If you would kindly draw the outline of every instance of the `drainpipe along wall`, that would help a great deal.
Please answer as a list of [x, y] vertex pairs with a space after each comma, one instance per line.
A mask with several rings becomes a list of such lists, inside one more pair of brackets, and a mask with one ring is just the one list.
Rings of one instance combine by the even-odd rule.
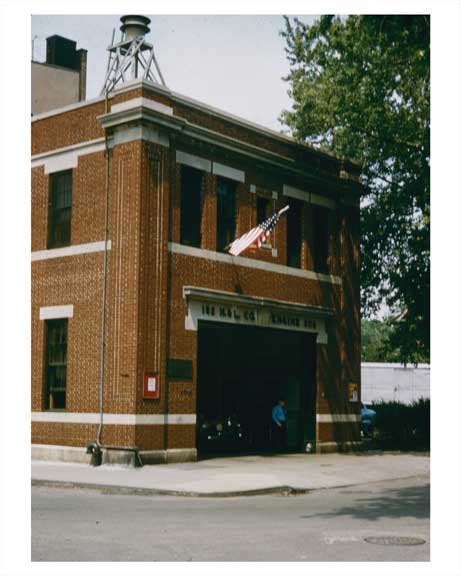
[[[109, 225], [108, 218], [109, 214], [110, 154], [107, 131], [105, 133], [105, 197], [104, 220], [103, 280], [101, 310], [100, 358], [99, 385], [99, 425], [97, 433], [96, 441], [88, 446], [87, 452], [92, 454], [92, 464], [96, 466], [102, 464], [102, 449], [134, 452], [135, 456], [135, 465], [143, 465], [136, 447], [116, 446], [105, 445], [101, 443], [103, 429], [105, 376], [106, 325], [107, 292], [108, 270], [108, 248]], [[105, 94], [105, 113], [108, 114], [108, 93]]]

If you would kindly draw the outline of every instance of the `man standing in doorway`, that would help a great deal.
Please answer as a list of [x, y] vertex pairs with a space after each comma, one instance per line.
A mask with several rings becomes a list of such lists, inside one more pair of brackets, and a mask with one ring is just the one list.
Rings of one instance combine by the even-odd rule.
[[287, 412], [285, 400], [280, 398], [272, 410], [272, 436], [274, 448], [279, 451], [285, 451], [287, 448]]

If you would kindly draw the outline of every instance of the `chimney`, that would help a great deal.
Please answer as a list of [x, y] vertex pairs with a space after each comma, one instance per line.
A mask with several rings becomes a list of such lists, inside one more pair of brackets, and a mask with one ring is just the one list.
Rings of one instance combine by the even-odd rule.
[[86, 99], [86, 89], [87, 67], [87, 50], [83, 49], [79, 49], [77, 52], [78, 57], [80, 77], [79, 80], [79, 100], [82, 101]]

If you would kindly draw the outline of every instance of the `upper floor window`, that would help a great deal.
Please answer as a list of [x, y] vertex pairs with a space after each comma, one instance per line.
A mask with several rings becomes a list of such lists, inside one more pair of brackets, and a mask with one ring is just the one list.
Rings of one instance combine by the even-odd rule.
[[180, 243], [185, 245], [197, 247], [201, 247], [201, 225], [203, 192], [203, 174], [201, 171], [188, 166], [181, 165], [181, 209], [180, 232]]
[[[266, 220], [271, 216], [271, 202], [268, 198], [262, 197], [257, 197], [257, 223], [258, 225], [262, 223]], [[270, 236], [262, 245], [262, 247], [271, 248], [272, 244], [271, 243]]]
[[66, 405], [67, 354], [67, 332], [68, 320], [67, 319], [56, 319], [46, 321], [45, 386], [45, 409], [65, 409]]
[[257, 197], [257, 224], [260, 224], [266, 220], [270, 216], [269, 212], [270, 208], [270, 202], [268, 198], [262, 197]]
[[319, 206], [314, 206], [313, 217], [314, 235], [313, 233], [314, 247], [313, 251], [314, 257], [314, 269], [320, 272], [324, 272], [328, 271], [329, 239], [329, 209]]
[[294, 199], [290, 198], [289, 205], [290, 207], [286, 214], [287, 214], [287, 265], [290, 266], [300, 268], [301, 266], [302, 231], [302, 202]]
[[224, 251], [225, 247], [235, 240], [236, 224], [236, 191], [237, 183], [232, 180], [218, 176], [216, 189], [217, 195], [217, 251]]
[[69, 245], [71, 241], [71, 222], [72, 200], [72, 170], [64, 171], [50, 174], [49, 201], [48, 247], [49, 248], [55, 248]]

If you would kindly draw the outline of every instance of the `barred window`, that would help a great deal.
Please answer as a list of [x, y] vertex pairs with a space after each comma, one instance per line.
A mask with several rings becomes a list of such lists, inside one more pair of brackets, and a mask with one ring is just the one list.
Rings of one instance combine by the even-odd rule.
[[65, 409], [66, 405], [66, 388], [67, 366], [67, 335], [68, 319], [55, 319], [46, 321], [46, 325], [45, 329], [46, 333], [45, 382], [45, 409]]
[[50, 175], [49, 204], [48, 246], [48, 248], [55, 248], [69, 245], [71, 240], [71, 221], [72, 199], [72, 170], [58, 172]]

